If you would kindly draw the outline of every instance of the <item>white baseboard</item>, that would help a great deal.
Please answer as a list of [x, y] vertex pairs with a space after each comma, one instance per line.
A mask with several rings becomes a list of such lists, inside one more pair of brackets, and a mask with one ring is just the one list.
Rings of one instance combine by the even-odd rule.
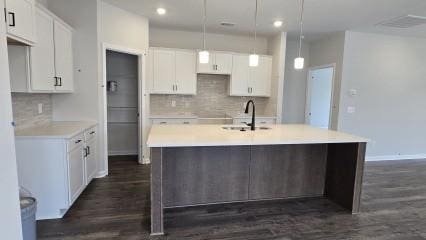
[[413, 155], [391, 155], [373, 156], [368, 156], [366, 157], [366, 161], [385, 161], [404, 160], [413, 160], [422, 159], [426, 159], [426, 154], [417, 154]]
[[133, 155], [138, 155], [138, 152], [136, 151], [112, 151], [108, 153], [108, 156], [118, 156]]
[[140, 164], [150, 164], [150, 158], [146, 157], [145, 156], [142, 160], [142, 163]]
[[96, 174], [94, 178], [102, 178], [106, 176], [107, 176], [107, 172], [104, 170], [105, 171], [101, 171]]

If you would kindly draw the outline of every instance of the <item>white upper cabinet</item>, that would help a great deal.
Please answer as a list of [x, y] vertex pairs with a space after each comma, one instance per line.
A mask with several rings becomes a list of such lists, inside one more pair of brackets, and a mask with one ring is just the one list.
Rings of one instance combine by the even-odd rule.
[[54, 19], [50, 15], [38, 9], [36, 11], [36, 20], [37, 26], [38, 40], [37, 45], [30, 50], [31, 54], [30, 53], [31, 74], [30, 78], [31, 86], [32, 91], [55, 91], [55, 58], [54, 35], [54, 31], [53, 27], [54, 23]]
[[149, 59], [152, 64], [148, 64], [148, 78], [150, 78], [151, 86], [151, 94], [171, 94], [194, 95], [196, 94], [196, 55], [195, 51], [188, 50], [166, 49], [152, 48], [149, 52]]
[[233, 65], [231, 77], [230, 88], [230, 96], [250, 96], [269, 97], [271, 93], [271, 80], [272, 57], [268, 56], [259, 56], [259, 65], [256, 67], [249, 67], [249, 55], [238, 54], [234, 54], [233, 59]]
[[[19, 46], [15, 47], [25, 49], [18, 51], [9, 46], [9, 52], [11, 75], [20, 77], [11, 77], [11, 81], [12, 91], [23, 92], [57, 93], [66, 92], [72, 92], [74, 87], [73, 70], [73, 59], [72, 32], [71, 28], [47, 10], [46, 9], [36, 8], [35, 15], [35, 20], [37, 27], [37, 32], [38, 38], [37, 43], [33, 47]], [[27, 75], [18, 74], [18, 72], [23, 72], [24, 69], [29, 69]], [[26, 57], [25, 61], [14, 61], [14, 59], [22, 59]]]
[[197, 76], [196, 75], [196, 60], [197, 60], [195, 51], [176, 51], [176, 57], [175, 55], [176, 63], [176, 90], [178, 94], [195, 95], [196, 93]]
[[5, 0], [5, 17], [8, 37], [16, 41], [29, 45], [33, 45], [36, 40], [35, 23], [34, 19], [35, 9], [35, 5], [34, 0]]
[[54, 25], [54, 33], [55, 63], [55, 68], [56, 72], [55, 76], [59, 82], [56, 85], [56, 91], [64, 91], [68, 92], [73, 91], [74, 87], [73, 82], [73, 55], [72, 48], [73, 50], [72, 41], [72, 31], [64, 25], [59, 22], [55, 20]]
[[197, 60], [197, 71], [198, 73], [211, 74], [217, 74], [230, 75], [232, 71], [232, 53], [220, 52], [209, 52], [209, 63], [205, 64], [201, 63]]
[[271, 73], [272, 69], [272, 58], [267, 56], [260, 56], [259, 59], [259, 65], [256, 67], [248, 67], [250, 68], [249, 79], [249, 85], [251, 88], [251, 95], [254, 96], [270, 96], [271, 92], [271, 82], [272, 78]]

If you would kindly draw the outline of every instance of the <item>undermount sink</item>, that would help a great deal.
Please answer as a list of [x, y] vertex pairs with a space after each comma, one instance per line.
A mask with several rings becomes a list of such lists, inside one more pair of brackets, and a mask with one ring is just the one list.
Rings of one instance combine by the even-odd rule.
[[[223, 126], [222, 129], [226, 130], [243, 131], [250, 131], [250, 126]], [[255, 130], [271, 130], [271, 128], [269, 127], [256, 127]]]

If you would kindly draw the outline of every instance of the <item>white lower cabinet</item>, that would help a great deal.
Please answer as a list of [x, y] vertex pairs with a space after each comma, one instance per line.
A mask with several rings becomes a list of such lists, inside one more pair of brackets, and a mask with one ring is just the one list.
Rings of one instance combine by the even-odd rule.
[[85, 155], [85, 180], [86, 184], [89, 184], [94, 177], [96, 173], [97, 169], [97, 163], [96, 159], [97, 153], [97, 139], [96, 135], [97, 133], [95, 128], [88, 131], [86, 131], [85, 135], [86, 147], [84, 151]]
[[154, 124], [166, 125], [167, 124], [178, 124], [176, 125], [185, 124], [197, 124], [198, 122], [197, 118], [151, 118], [151, 123]]
[[97, 142], [96, 127], [86, 128], [79, 133], [70, 138], [60, 137], [20, 136], [16, 136], [16, 148], [18, 171], [19, 185], [31, 192], [37, 200], [37, 211], [36, 216], [37, 220], [61, 218], [78, 198], [96, 174], [97, 170], [97, 155], [96, 146]]
[[[276, 124], [276, 118], [274, 117], [256, 117], [255, 122], [258, 125], [269, 125]], [[234, 118], [233, 119], [233, 124], [235, 125], [239, 125], [244, 124], [251, 123], [251, 118], [249, 117], [236, 117]]]
[[83, 154], [84, 142], [81, 143], [67, 154], [68, 169], [69, 181], [69, 200], [70, 204], [74, 203], [74, 202], [78, 197], [84, 189], [85, 185], [85, 174], [84, 170], [85, 166]]

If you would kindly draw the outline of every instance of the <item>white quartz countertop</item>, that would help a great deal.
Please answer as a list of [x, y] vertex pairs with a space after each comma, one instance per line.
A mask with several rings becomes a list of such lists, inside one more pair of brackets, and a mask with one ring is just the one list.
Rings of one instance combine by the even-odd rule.
[[68, 139], [73, 137], [80, 133], [93, 127], [98, 124], [95, 122], [69, 122], [55, 121], [48, 124], [27, 128], [15, 131], [15, 137], [20, 138], [61, 138]]
[[368, 139], [340, 132], [324, 129], [316, 128], [306, 125], [266, 125], [271, 130], [265, 130], [247, 131], [243, 132], [236, 130], [228, 130], [222, 129], [223, 125], [153, 125], [147, 143], [148, 147], [174, 147], [197, 146], [225, 146], [248, 145], [267, 145], [290, 144], [304, 144], [327, 143], [343, 143], [368, 142]]

